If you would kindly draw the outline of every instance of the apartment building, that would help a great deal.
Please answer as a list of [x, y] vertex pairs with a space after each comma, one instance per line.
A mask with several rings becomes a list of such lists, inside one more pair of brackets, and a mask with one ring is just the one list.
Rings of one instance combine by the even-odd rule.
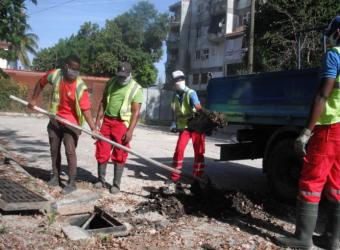
[[171, 13], [170, 20], [170, 31], [167, 40], [167, 52], [166, 75], [167, 81], [169, 83], [171, 72], [176, 69], [180, 69], [184, 71], [188, 77], [188, 84], [192, 89], [205, 91], [209, 77], [217, 77], [235, 74], [239, 71], [247, 49], [247, 42], [245, 36], [245, 26], [250, 20], [250, 10], [251, 0], [182, 0], [175, 3], [169, 7]]

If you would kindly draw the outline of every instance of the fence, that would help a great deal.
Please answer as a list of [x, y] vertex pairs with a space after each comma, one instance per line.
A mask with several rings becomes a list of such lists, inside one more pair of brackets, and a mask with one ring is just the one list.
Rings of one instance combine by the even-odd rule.
[[141, 113], [141, 119], [149, 124], [163, 124], [165, 125], [170, 123], [172, 119], [171, 101], [173, 96], [173, 92], [172, 91], [160, 89], [156, 87], [150, 87], [152, 88], [143, 89], [144, 98], [144, 102], [142, 106]]

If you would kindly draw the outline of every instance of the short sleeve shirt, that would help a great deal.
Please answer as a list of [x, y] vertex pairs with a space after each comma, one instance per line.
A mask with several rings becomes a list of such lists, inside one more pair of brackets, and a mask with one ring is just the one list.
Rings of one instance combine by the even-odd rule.
[[[58, 105], [57, 115], [73, 123], [78, 124], [78, 119], [76, 111], [76, 101], [75, 97], [76, 93], [76, 81], [69, 82], [62, 78], [59, 86], [60, 96], [59, 107]], [[88, 92], [89, 91], [85, 90], [80, 100], [79, 101], [79, 105], [82, 111], [85, 111], [91, 109], [91, 104]], [[44, 75], [40, 78], [39, 83], [42, 88], [48, 83], [52, 84], [49, 79], [51, 79], [51, 75], [55, 72], [55, 68], [54, 70], [49, 71]]]
[[323, 66], [323, 70], [322, 77], [325, 78], [330, 78], [335, 79], [340, 73], [340, 54], [337, 52], [333, 50], [328, 50], [324, 58]]
[[[110, 94], [110, 100], [106, 109], [105, 114], [106, 115], [111, 117], [115, 117], [119, 118], [120, 116], [120, 110], [128, 90], [129, 86], [129, 84], [123, 85], [119, 85], [121, 84], [117, 83], [115, 78], [112, 78], [107, 84], [106, 88], [104, 92], [104, 98], [106, 98], [108, 94], [109, 96]], [[139, 89], [132, 99], [132, 103], [139, 103], [139, 104], [143, 103], [143, 94], [142, 89]], [[110, 93], [107, 93], [109, 84], [113, 84], [112, 88]]]

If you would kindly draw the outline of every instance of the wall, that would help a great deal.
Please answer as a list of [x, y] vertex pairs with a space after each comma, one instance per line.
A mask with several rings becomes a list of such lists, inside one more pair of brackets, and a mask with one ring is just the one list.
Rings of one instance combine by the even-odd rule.
[[141, 119], [148, 123], [169, 124], [172, 120], [171, 102], [173, 95], [173, 91], [167, 90], [151, 87], [152, 88], [143, 89], [144, 98], [144, 102], [141, 109]]
[[[28, 88], [28, 93], [27, 100], [31, 97], [35, 85], [39, 79], [43, 76], [44, 72], [39, 72], [19, 70], [5, 69], [4, 70], [13, 80], [22, 85], [26, 85]], [[102, 95], [105, 85], [109, 78], [102, 77], [82, 76], [83, 81], [84, 80], [88, 87], [92, 104], [92, 112], [95, 114], [97, 111], [99, 102], [101, 99]], [[39, 106], [42, 101], [40, 97], [38, 104]]]

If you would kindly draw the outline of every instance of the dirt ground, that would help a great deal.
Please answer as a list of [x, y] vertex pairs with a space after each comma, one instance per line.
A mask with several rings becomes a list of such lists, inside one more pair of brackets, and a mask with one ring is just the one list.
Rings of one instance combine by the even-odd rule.
[[[283, 249], [273, 244], [274, 236], [286, 235], [294, 230], [294, 207], [277, 201], [266, 192], [258, 187], [248, 188], [236, 188], [232, 181], [230, 186], [216, 186], [195, 194], [187, 190], [186, 194], [168, 195], [163, 193], [164, 172], [158, 172], [151, 176], [150, 172], [134, 171], [127, 169], [123, 176], [122, 192], [114, 196], [106, 190], [100, 190], [102, 197], [96, 205], [120, 221], [129, 225], [129, 236], [117, 238], [107, 235], [101, 235], [93, 236], [88, 239], [74, 242], [67, 239], [61, 231], [61, 227], [67, 224], [68, 219], [53, 213], [46, 212], [14, 214], [5, 213], [0, 211], [0, 249], [152, 249]], [[49, 161], [41, 156], [48, 155], [47, 139], [45, 134], [41, 135], [27, 132], [21, 132], [13, 126], [7, 129], [0, 120], [0, 144], [4, 146], [15, 155], [15, 160], [29, 172], [31, 176], [17, 172], [11, 164], [4, 164], [4, 154], [0, 152], [0, 177], [14, 180], [31, 190], [41, 194], [47, 193], [56, 199], [61, 199], [60, 188], [49, 188], [45, 182], [49, 176]], [[137, 142], [140, 137], [148, 133], [154, 137], [163, 136], [162, 144], [157, 147], [164, 157], [171, 157], [172, 149], [169, 145], [175, 142], [177, 138], [161, 130], [147, 127], [139, 127], [136, 132]], [[82, 167], [93, 174], [86, 176], [79, 176], [77, 184], [78, 188], [94, 190], [91, 183], [95, 181], [95, 167], [85, 164], [88, 151], [82, 150], [78, 157]], [[30, 150], [17, 151], [20, 140], [24, 141], [27, 149], [27, 141], [33, 140], [45, 148], [32, 152], [33, 145]], [[212, 149], [218, 140], [212, 138], [207, 143], [207, 149]], [[34, 161], [28, 151], [39, 154]], [[127, 164], [137, 164], [137, 160], [132, 157]], [[38, 125], [42, 120], [33, 120], [33, 126], [43, 126]], [[6, 136], [5, 129], [11, 130], [12, 136]], [[46, 168], [33, 167], [38, 163]], [[253, 182], [262, 183], [261, 179]], [[211, 173], [213, 177], [220, 174], [216, 174]], [[189, 150], [189, 157], [193, 153]], [[83, 143], [79, 144], [80, 149]]]

